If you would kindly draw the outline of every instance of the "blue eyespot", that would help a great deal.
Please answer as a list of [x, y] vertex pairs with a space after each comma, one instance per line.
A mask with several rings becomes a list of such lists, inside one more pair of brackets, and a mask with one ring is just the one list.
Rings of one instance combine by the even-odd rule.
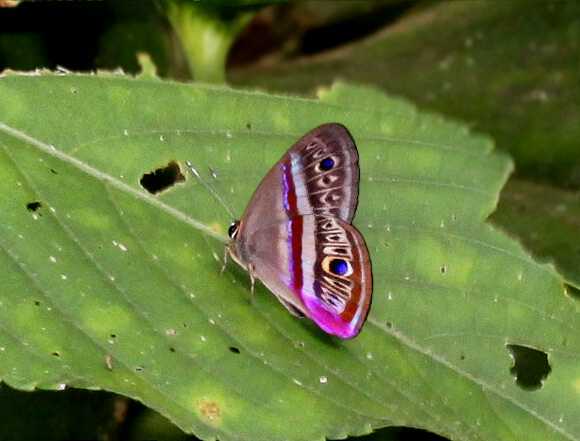
[[330, 170], [335, 164], [335, 161], [331, 158], [330, 157], [322, 160], [319, 165], [321, 170], [326, 171]]
[[331, 272], [340, 276], [344, 275], [349, 271], [349, 267], [348, 263], [344, 260], [340, 259], [333, 259], [329, 264], [329, 268]]

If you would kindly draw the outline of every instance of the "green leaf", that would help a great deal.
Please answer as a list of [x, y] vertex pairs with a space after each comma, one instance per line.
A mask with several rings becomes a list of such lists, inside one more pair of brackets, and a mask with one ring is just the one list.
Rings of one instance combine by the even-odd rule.
[[[496, 206], [498, 193], [513, 165], [507, 157], [495, 151], [489, 137], [471, 134], [465, 126], [434, 115], [420, 113], [407, 103], [384, 96], [377, 90], [337, 83], [312, 100], [198, 85], [171, 83], [112, 75], [6, 75], [0, 79], [0, 165], [1, 169], [0, 250], [3, 282], [0, 289], [0, 379], [19, 389], [101, 388], [136, 398], [202, 439], [256, 440], [341, 438], [392, 425], [418, 426], [458, 440], [545, 440], [580, 439], [578, 301], [565, 294], [562, 279], [550, 265], [536, 263], [511, 239], [483, 222]], [[240, 216], [260, 180], [291, 144], [314, 126], [328, 122], [345, 123], [358, 145], [361, 170], [360, 199], [354, 223], [364, 236], [372, 259], [375, 288], [370, 316], [358, 338], [344, 342], [327, 336], [310, 321], [295, 318], [260, 284], [249, 302], [249, 280], [244, 271], [231, 263], [219, 277], [229, 215], [192, 176], [157, 196], [148, 193], [138, 184], [143, 175], [172, 162], [192, 161], [209, 182], [208, 166], [219, 175], [214, 186]], [[551, 370], [534, 391], [522, 389], [510, 371], [515, 362], [506, 344], [526, 346], [546, 353]]]

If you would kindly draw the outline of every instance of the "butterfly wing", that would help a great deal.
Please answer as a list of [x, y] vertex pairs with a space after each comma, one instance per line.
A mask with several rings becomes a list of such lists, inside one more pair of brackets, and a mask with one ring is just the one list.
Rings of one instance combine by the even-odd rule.
[[358, 153], [353, 139], [345, 127], [339, 124], [333, 123], [320, 126], [310, 131], [290, 148], [286, 154], [275, 164], [256, 189], [241, 219], [240, 234], [244, 235], [244, 230], [252, 231], [261, 226], [289, 219], [299, 215], [314, 214], [337, 217], [350, 223], [355, 214], [358, 198], [359, 176]]
[[248, 237], [243, 237], [245, 250], [251, 250], [249, 257], [254, 268], [254, 273], [279, 299], [292, 313], [306, 315], [316, 322], [318, 326], [328, 333], [344, 338], [353, 338], [358, 334], [366, 319], [370, 306], [373, 286], [371, 264], [367, 248], [362, 235], [350, 224], [334, 217], [315, 215], [296, 216], [283, 222], [274, 223], [254, 231]]
[[[350, 223], [354, 217], [358, 200], [359, 176], [358, 153], [351, 135], [344, 126], [337, 124], [325, 124], [314, 129], [296, 143], [289, 151], [280, 166], [282, 177], [285, 208], [290, 218], [296, 215], [315, 214], [336, 217]], [[296, 201], [293, 200], [292, 193], [296, 193]]]
[[369, 311], [372, 294], [372, 276], [370, 258], [362, 235], [350, 224], [357, 208], [359, 179], [358, 153], [354, 141], [345, 127], [339, 124], [325, 124], [314, 129], [301, 138], [274, 166], [258, 186], [235, 230], [235, 239], [229, 250], [233, 258], [267, 286], [292, 313], [310, 317], [326, 332], [345, 338], [355, 337], [359, 333]]

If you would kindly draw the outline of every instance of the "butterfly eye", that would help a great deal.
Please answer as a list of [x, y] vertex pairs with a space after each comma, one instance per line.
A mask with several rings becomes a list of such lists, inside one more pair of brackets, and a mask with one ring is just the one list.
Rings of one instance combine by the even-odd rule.
[[329, 170], [335, 165], [335, 161], [330, 157], [323, 159], [319, 164], [320, 169], [324, 171], [328, 171]]
[[333, 273], [339, 276], [348, 276], [352, 274], [353, 270], [349, 262], [345, 260], [338, 258], [333, 258], [328, 263], [328, 270]]
[[240, 222], [238, 221], [233, 221], [228, 230], [228, 234], [231, 239], [235, 239], [237, 235], [239, 230]]

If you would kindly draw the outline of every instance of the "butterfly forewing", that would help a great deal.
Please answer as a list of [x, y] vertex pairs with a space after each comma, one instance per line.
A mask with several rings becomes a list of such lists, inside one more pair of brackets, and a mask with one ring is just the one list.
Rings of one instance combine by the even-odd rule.
[[325, 124], [312, 130], [292, 146], [272, 168], [256, 189], [242, 217], [240, 228], [241, 235], [246, 230], [252, 231], [257, 227], [305, 214], [318, 214], [338, 217], [350, 223], [357, 207], [359, 177], [358, 154], [353, 139], [345, 127], [339, 124]]
[[[337, 217], [347, 222], [351, 222], [357, 207], [359, 177], [358, 154], [353, 139], [344, 126], [337, 124], [325, 124], [314, 129], [296, 143], [282, 159], [281, 168], [284, 194], [289, 203], [285, 207], [290, 218], [296, 215], [315, 214]], [[291, 203], [293, 188], [297, 190], [295, 205]]]

